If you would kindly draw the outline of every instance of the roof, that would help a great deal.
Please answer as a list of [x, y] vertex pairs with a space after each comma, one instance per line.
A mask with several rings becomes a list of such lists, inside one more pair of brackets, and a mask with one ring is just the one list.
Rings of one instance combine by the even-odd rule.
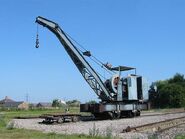
[[21, 103], [22, 105], [23, 101], [19, 102], [6, 102], [2, 105], [5, 107], [18, 107]]
[[36, 107], [37, 105], [37, 103], [30, 103], [31, 106]]
[[119, 67], [115, 67], [111, 68], [111, 70], [118, 71], [126, 71], [134, 69], [136, 69], [136, 68], [124, 66], [117, 66]]
[[42, 107], [52, 107], [52, 103], [46, 102], [39, 102], [37, 105], [38, 108], [39, 106]]
[[0, 103], [1, 104], [3, 104], [9, 102], [15, 102], [15, 101], [11, 99], [7, 96], [6, 95], [5, 99], [1, 100]]

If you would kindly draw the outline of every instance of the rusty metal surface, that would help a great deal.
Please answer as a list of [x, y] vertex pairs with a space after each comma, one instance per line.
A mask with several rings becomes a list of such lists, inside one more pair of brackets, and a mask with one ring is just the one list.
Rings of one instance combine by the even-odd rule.
[[61, 116], [81, 116], [81, 114], [69, 113], [58, 113], [54, 114], [44, 114], [38, 117], [52, 116], [54, 117]]
[[181, 117], [180, 117], [166, 120], [158, 122], [152, 123], [147, 124], [134, 127], [132, 127], [128, 126], [127, 128], [123, 129], [122, 133], [134, 131], [140, 131], [151, 130], [155, 130], [159, 132], [163, 131], [170, 128], [180, 125], [183, 123], [184, 125], [185, 121], [185, 116]]

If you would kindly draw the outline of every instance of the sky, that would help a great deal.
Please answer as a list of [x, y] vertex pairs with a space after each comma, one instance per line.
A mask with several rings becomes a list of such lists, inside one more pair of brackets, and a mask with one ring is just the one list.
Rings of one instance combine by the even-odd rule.
[[[50, 102], [55, 98], [67, 100], [77, 99], [82, 102], [86, 102], [90, 100], [97, 100], [97, 96], [85, 81], [65, 51], [63, 47], [53, 33], [46, 28], [38, 26], [40, 48], [36, 50], [35, 46], [37, 27], [35, 20], [37, 16], [42, 16], [58, 23], [60, 27], [88, 50], [101, 61], [105, 63], [108, 62], [114, 66], [123, 65], [137, 68], [137, 74], [141, 75], [148, 79], [149, 83], [170, 78], [176, 73], [185, 74], [185, 0], [77, 0], [15, 0], [0, 0], [0, 92], [0, 100], [7, 96], [18, 101], [25, 101], [27, 95], [29, 102]], [[107, 78], [111, 78], [100, 68], [92, 63], [93, 68], [98, 72], [104, 75]]]

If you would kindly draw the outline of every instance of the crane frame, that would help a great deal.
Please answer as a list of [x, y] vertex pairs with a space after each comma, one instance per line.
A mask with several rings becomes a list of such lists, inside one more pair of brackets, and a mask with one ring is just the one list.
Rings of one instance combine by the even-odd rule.
[[[81, 104], [80, 107], [80, 111], [83, 112], [91, 112], [96, 117], [105, 119], [106, 118], [117, 118], [121, 117], [126, 114], [125, 113], [131, 117], [135, 115], [140, 115], [140, 110], [144, 109], [148, 109], [146, 103], [141, 102], [137, 100], [124, 100], [124, 101], [118, 97], [113, 97], [111, 94], [113, 93], [109, 90], [108, 90], [103, 82], [96, 72], [90, 65], [76, 47], [68, 37], [64, 31], [62, 30], [58, 24], [52, 21], [47, 19], [40, 16], [39, 15], [36, 19], [36, 23], [37, 23], [45, 27], [55, 34], [70, 57], [86, 81], [93, 90], [101, 100], [101, 102], [96, 104]], [[121, 81], [119, 81], [118, 86], [118, 94], [121, 94], [122, 88]]]

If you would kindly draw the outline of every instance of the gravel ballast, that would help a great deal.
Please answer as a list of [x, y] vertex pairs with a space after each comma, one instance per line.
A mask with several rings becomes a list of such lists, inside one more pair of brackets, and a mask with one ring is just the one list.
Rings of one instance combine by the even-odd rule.
[[[91, 121], [85, 121], [87, 122], [82, 121], [75, 123], [67, 123], [57, 124], [51, 125], [39, 124], [40, 121], [41, 123], [43, 119], [13, 119], [12, 122], [14, 123], [14, 127], [17, 128], [23, 128], [28, 129], [37, 130], [48, 133], [49, 132], [53, 132], [63, 134], [83, 134], [90, 135], [92, 131], [98, 132], [99, 135], [105, 135], [110, 134], [114, 136], [118, 136], [122, 138], [149, 138], [147, 137], [151, 135], [147, 133], [138, 133], [134, 132], [125, 133], [121, 133], [125, 128], [129, 126], [132, 127], [162, 121], [169, 119], [171, 119], [185, 116], [185, 113], [178, 113], [176, 114], [161, 115], [153, 116], [147, 116], [132, 118], [126, 118], [115, 120], [111, 120]], [[163, 136], [161, 133], [161, 137], [165, 137], [166, 134], [172, 134], [179, 133], [185, 133], [185, 130], [182, 130], [182, 128], [176, 128], [178, 129], [173, 128], [175, 129], [170, 129], [168, 133], [168, 131], [166, 131]], [[179, 132], [177, 131], [180, 130]]]

